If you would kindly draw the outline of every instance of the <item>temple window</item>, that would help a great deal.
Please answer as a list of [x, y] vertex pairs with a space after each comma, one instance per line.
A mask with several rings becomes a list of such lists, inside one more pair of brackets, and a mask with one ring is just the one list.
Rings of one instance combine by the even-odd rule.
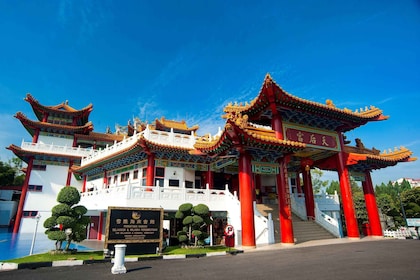
[[45, 171], [46, 171], [46, 165], [43, 165], [35, 164], [32, 166], [32, 170]]
[[172, 187], [179, 187], [179, 180], [169, 179], [169, 186]]
[[41, 192], [42, 192], [43, 186], [41, 185], [28, 185], [28, 191]]
[[156, 187], [158, 185], [161, 187], [165, 186], [164, 185], [164, 181], [165, 171], [164, 167], [156, 167], [155, 170], [155, 183]]
[[165, 175], [165, 169], [162, 167], [156, 167], [155, 172], [155, 177], [162, 177], [162, 179]]
[[142, 171], [142, 186], [145, 186], [146, 184], [147, 169], [148, 168], [143, 168]]
[[130, 173], [128, 172], [124, 173], [122, 173], [120, 179], [121, 182], [125, 182], [128, 181]]
[[23, 211], [23, 217], [26, 218], [33, 218], [37, 216], [38, 212], [39, 211]]
[[134, 170], [133, 175], [133, 180], [139, 179], [138, 178], [139, 170]]

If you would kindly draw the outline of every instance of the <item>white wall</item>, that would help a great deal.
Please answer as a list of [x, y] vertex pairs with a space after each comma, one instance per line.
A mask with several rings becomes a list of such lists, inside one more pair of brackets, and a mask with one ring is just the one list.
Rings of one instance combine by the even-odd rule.
[[38, 139], [38, 143], [47, 144], [51, 144], [59, 146], [65, 146], [72, 147], [73, 143], [73, 139], [69, 139], [56, 137], [41, 135], [40, 135]]
[[[33, 170], [31, 173], [29, 183], [31, 185], [42, 185], [43, 187], [42, 192], [32, 191], [28, 191], [26, 197], [24, 207], [24, 211], [38, 211], [42, 216], [38, 230], [40, 232], [46, 231], [41, 222], [42, 221], [51, 216], [51, 208], [58, 204], [57, 199], [58, 192], [66, 185], [68, 170], [68, 166], [58, 166], [48, 165], [45, 171]], [[22, 218], [21, 222], [20, 232], [33, 232], [34, 228], [34, 221], [30, 218]]]

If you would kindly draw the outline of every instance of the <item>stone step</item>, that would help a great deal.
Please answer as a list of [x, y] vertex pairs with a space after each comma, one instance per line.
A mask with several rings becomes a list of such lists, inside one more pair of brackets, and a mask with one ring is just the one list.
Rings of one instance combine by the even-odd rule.
[[[297, 216], [293, 214], [292, 216], [293, 228], [293, 232], [296, 243], [300, 243], [313, 240], [331, 239], [336, 237], [331, 234], [323, 228], [313, 221], [306, 221], [302, 220]], [[278, 205], [270, 204], [257, 204], [257, 208], [260, 213], [266, 217], [268, 216], [268, 213], [271, 213], [273, 221], [275, 234], [275, 242], [278, 243], [280, 242], [280, 234], [279, 230], [280, 226], [279, 221], [279, 216]]]

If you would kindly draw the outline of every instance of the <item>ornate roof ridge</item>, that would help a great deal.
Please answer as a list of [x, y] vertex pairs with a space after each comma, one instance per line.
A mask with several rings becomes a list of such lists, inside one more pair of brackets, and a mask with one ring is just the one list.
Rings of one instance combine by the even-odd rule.
[[72, 114], [77, 113], [75, 114], [79, 113], [81, 114], [85, 112], [89, 113], [91, 112], [93, 107], [92, 103], [89, 104], [83, 108], [78, 110], [68, 105], [68, 100], [56, 105], [50, 106], [43, 105], [29, 93], [27, 93], [25, 98], [23, 99], [28, 102], [29, 102], [34, 109], [38, 109], [39, 108], [46, 111], [51, 111], [63, 113], [63, 112], [72, 113]]
[[378, 108], [373, 106], [357, 109], [353, 111], [347, 108], [343, 108], [341, 109], [336, 107], [331, 99], [327, 99], [325, 104], [318, 102], [307, 100], [292, 94], [286, 91], [267, 73], [264, 80], [259, 93], [256, 98], [255, 98], [249, 102], [246, 101], [245, 104], [236, 102], [235, 103], [229, 102], [227, 106], [224, 107], [223, 111], [227, 113], [232, 112], [242, 112], [246, 111], [255, 106], [259, 99], [262, 93], [268, 88], [274, 86], [278, 88], [281, 93], [285, 95], [286, 99], [290, 100], [294, 100], [304, 104], [328, 110], [329, 111], [334, 111], [334, 112], [364, 119], [370, 119], [377, 118], [377, 120], [385, 120], [389, 118], [388, 116], [383, 116], [382, 113], [383, 111]]
[[88, 128], [93, 130], [93, 125], [91, 121], [86, 122], [85, 124], [81, 126], [67, 125], [57, 124], [45, 122], [38, 121], [34, 121], [28, 118], [25, 114], [21, 112], [17, 112], [15, 115], [15, 118], [19, 119], [21, 122], [34, 125], [35, 126], [40, 127], [44, 126], [45, 127], [53, 127], [60, 128], [73, 131], [82, 129], [84, 128]]
[[195, 131], [199, 129], [199, 126], [197, 125], [191, 126], [193, 127], [188, 127], [185, 120], [178, 121], [174, 120], [170, 120], [166, 119], [163, 117], [162, 116], [160, 120], [158, 119], [155, 120], [156, 126], [160, 125], [164, 127], [170, 128], [187, 131]]

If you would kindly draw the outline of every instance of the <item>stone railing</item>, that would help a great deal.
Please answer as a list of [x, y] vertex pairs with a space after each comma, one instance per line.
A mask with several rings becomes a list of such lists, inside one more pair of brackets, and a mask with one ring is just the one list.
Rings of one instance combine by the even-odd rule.
[[135, 144], [141, 135], [141, 132], [130, 137], [126, 138], [119, 142], [115, 141], [113, 145], [109, 146], [107, 144], [106, 148], [99, 150], [92, 150], [92, 152], [84, 158], [82, 159], [81, 166], [83, 166], [99, 159], [121, 151]]
[[[340, 211], [340, 206], [338, 196], [337, 194], [333, 195], [329, 195], [324, 193], [314, 195], [315, 205], [315, 220], [318, 224], [337, 237], [342, 237], [342, 230], [338, 220], [324, 213], [323, 210], [330, 211]], [[293, 213], [303, 220], [307, 220], [307, 215], [305, 202], [305, 198], [304, 194], [294, 193], [290, 195], [291, 199], [291, 205]]]
[[414, 230], [409, 229], [402, 227], [402, 228], [395, 230], [384, 230], [384, 237], [390, 238], [401, 239], [414, 238], [419, 238], [418, 235], [418, 233]]
[[171, 132], [160, 131], [156, 130], [150, 130], [148, 125], [147, 128], [141, 133], [144, 133], [144, 136], [147, 140], [155, 142], [160, 144], [180, 147], [187, 148], [193, 148], [197, 138], [198, 137], [194, 136], [193, 131], [190, 135], [175, 133], [174, 133], [172, 129]]
[[69, 155], [76, 156], [85, 157], [92, 153], [94, 149], [90, 148], [86, 148], [67, 146], [61, 146], [52, 144], [36, 143], [22, 141], [21, 147], [23, 150], [39, 152], [47, 154], [52, 154], [50, 153], [56, 154]]
[[147, 127], [144, 131], [134, 134], [133, 136], [124, 138], [121, 142], [114, 142], [114, 144], [105, 148], [101, 150], [94, 150], [83, 159], [81, 165], [83, 166], [99, 159], [119, 152], [131, 146], [136, 143], [141, 136], [144, 136], [147, 140], [164, 145], [173, 146], [183, 148], [189, 148], [193, 149], [195, 143], [198, 138], [192, 134], [190, 135], [183, 134], [171, 132], [152, 130]]
[[290, 196], [291, 200], [291, 207], [293, 211], [293, 213], [303, 220], [307, 220], [307, 215], [305, 202], [305, 198], [304, 194], [294, 193], [293, 192]]
[[316, 206], [315, 209], [315, 222], [321, 226], [332, 234], [337, 237], [343, 237], [343, 235], [341, 227], [338, 220], [331, 217], [323, 212]]
[[103, 210], [108, 208], [108, 206], [124, 206], [137, 207], [141, 204], [141, 207], [150, 207], [154, 208], [159, 207], [170, 210], [174, 210], [178, 209], [179, 205], [183, 203], [188, 202], [195, 204], [202, 203], [207, 205], [214, 211], [225, 211], [230, 207], [239, 207], [239, 202], [237, 196], [231, 194], [227, 188], [223, 190], [217, 189], [195, 189], [175, 187], [142, 186], [138, 183], [132, 183], [128, 182], [114, 187], [107, 188], [103, 186], [88, 186], [88, 191], [81, 193], [81, 203], [91, 210]]

